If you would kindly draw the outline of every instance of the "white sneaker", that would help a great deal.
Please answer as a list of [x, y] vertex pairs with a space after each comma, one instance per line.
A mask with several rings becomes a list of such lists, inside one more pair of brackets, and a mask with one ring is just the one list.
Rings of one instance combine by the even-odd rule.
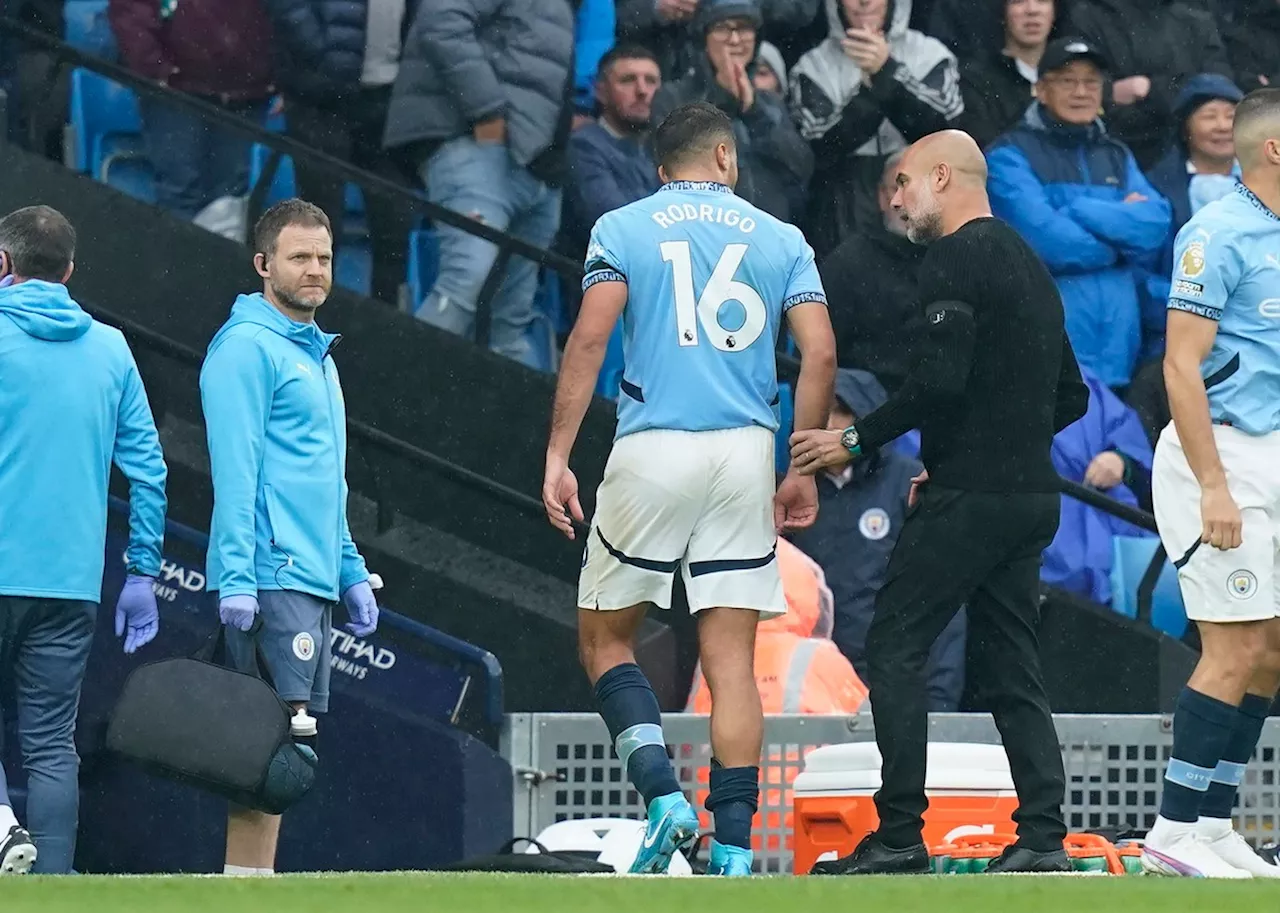
[[1240, 834], [1233, 829], [1231, 819], [1202, 818], [1197, 822], [1196, 831], [1201, 841], [1216, 855], [1231, 866], [1248, 872], [1255, 877], [1280, 879], [1280, 867], [1265, 860], [1254, 851]]
[[1146, 837], [1141, 858], [1142, 869], [1149, 875], [1230, 879], [1247, 879], [1252, 877], [1251, 873], [1228, 863], [1211, 849], [1198, 834], [1196, 823], [1175, 822], [1160, 817]]
[[29, 872], [37, 859], [37, 850], [28, 832], [17, 825], [11, 827], [3, 843], [0, 843], [0, 876], [9, 875], [21, 875]]

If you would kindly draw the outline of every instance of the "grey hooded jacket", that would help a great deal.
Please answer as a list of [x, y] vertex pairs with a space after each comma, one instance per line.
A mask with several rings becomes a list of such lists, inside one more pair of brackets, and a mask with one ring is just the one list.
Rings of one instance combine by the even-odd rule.
[[407, 37], [387, 119], [383, 143], [389, 148], [422, 141], [444, 141], [469, 133], [475, 123], [499, 116], [506, 118], [508, 147], [515, 163], [526, 167], [553, 144], [565, 101], [567, 81], [571, 79], [574, 44], [574, 13], [569, 0], [439, 0], [422, 5]]

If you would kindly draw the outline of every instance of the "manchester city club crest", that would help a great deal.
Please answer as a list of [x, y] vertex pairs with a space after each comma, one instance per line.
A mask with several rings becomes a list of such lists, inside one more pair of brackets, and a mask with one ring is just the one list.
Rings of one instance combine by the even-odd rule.
[[307, 662], [315, 655], [315, 644], [311, 635], [307, 632], [300, 632], [294, 638], [292, 644], [293, 653], [300, 661]]
[[1234, 572], [1229, 576], [1227, 585], [1230, 596], [1243, 600], [1251, 598], [1257, 590], [1257, 579], [1251, 571], [1241, 569]]
[[864, 537], [869, 540], [880, 540], [886, 537], [890, 531], [890, 520], [886, 511], [880, 508], [871, 508], [863, 513], [859, 521], [859, 530]]

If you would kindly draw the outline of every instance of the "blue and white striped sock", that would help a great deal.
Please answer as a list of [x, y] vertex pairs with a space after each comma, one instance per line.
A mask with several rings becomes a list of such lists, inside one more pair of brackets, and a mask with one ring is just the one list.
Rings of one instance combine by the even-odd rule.
[[1198, 820], [1204, 798], [1236, 725], [1238, 708], [1186, 687], [1180, 694], [1175, 711], [1173, 752], [1165, 773], [1160, 813], [1163, 818], [1176, 822], [1193, 823]]

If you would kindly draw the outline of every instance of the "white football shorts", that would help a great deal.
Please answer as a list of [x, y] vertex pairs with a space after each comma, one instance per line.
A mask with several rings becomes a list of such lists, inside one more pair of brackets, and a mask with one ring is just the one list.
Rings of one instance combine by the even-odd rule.
[[675, 571], [682, 571], [691, 612], [718, 606], [761, 611], [762, 619], [786, 612], [777, 558], [772, 499], [775, 492], [774, 433], [763, 427], [751, 427], [711, 431], [650, 430], [627, 435], [615, 442], [600, 486], [580, 576], [578, 606], [583, 609], [618, 610], [648, 602], [670, 609]]
[[1152, 480], [1154, 510], [1161, 539], [1168, 556], [1176, 566], [1188, 618], [1198, 621], [1223, 623], [1265, 620], [1280, 616], [1280, 594], [1277, 590], [1277, 566], [1280, 561], [1280, 431], [1258, 437], [1224, 425], [1214, 425], [1214, 434], [1229, 489], [1242, 514], [1242, 545], [1225, 551], [1200, 542], [1202, 523], [1200, 505], [1201, 489], [1190, 468], [1172, 422], [1162, 432], [1155, 451]]

